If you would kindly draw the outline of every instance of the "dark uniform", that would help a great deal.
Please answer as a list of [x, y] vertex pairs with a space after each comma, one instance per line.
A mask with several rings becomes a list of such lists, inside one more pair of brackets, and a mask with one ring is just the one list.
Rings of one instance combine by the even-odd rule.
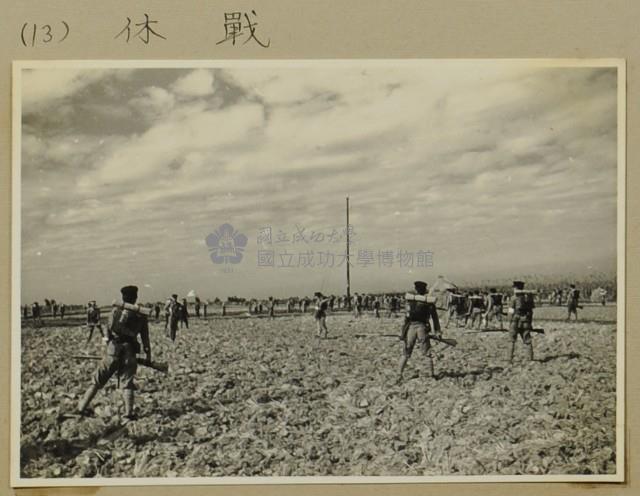
[[42, 324], [41, 311], [41, 307], [40, 307], [38, 302], [34, 302], [32, 305], [32, 318], [34, 322], [34, 324]]
[[325, 298], [320, 292], [316, 292], [315, 295], [316, 301], [314, 311], [314, 318], [316, 321], [317, 328], [316, 337], [327, 337], [328, 331], [326, 324], [326, 320], [327, 312], [329, 305], [329, 299]]
[[403, 372], [407, 362], [411, 355], [417, 342], [422, 353], [426, 358], [428, 370], [428, 374], [432, 377], [434, 376], [434, 367], [432, 358], [429, 352], [431, 346], [429, 335], [431, 328], [429, 320], [433, 321], [433, 329], [436, 333], [440, 333], [440, 325], [435, 304], [435, 300], [431, 301], [426, 295], [427, 284], [421, 281], [416, 281], [414, 284], [417, 294], [409, 293], [406, 297], [406, 312], [405, 321], [401, 338], [403, 341], [403, 355], [400, 362], [398, 382], [402, 380]]
[[[117, 374], [120, 387], [123, 391], [125, 406], [125, 417], [134, 419], [134, 379], [137, 369], [137, 363], [136, 354], [140, 352], [140, 345], [137, 338], [140, 334], [143, 347], [148, 360], [151, 361], [151, 354], [147, 316], [126, 309], [115, 307], [109, 317], [108, 330], [110, 337], [107, 347], [106, 354], [94, 375], [93, 384], [86, 392], [78, 407], [80, 413], [85, 413], [89, 404], [99, 389], [105, 386], [108, 381], [113, 375]], [[135, 303], [137, 299], [137, 286], [126, 286], [121, 289], [123, 301], [127, 303]]]
[[165, 304], [165, 332], [167, 336], [171, 338], [171, 340], [175, 342], [177, 332], [178, 328], [178, 324], [180, 319], [180, 305], [177, 300], [177, 295], [173, 294], [170, 299], [169, 298]]
[[183, 324], [188, 330], [189, 326], [188, 317], [189, 317], [188, 308], [188, 304], [186, 299], [183, 299], [181, 304], [179, 306], [180, 324], [182, 328]]
[[514, 281], [514, 296], [510, 306], [511, 322], [509, 336], [510, 334], [511, 345], [509, 349], [508, 360], [511, 364], [514, 355], [517, 337], [520, 335], [527, 350], [527, 355], [529, 360], [533, 360], [533, 348], [531, 338], [533, 311], [535, 307], [533, 293], [524, 291], [524, 282], [520, 281]]
[[579, 304], [580, 291], [575, 288], [575, 285], [571, 284], [568, 292], [567, 307], [568, 313], [567, 320], [570, 320], [572, 314], [575, 315], [575, 319], [578, 319], [577, 311]]
[[274, 319], [275, 317], [275, 300], [271, 297], [269, 297], [268, 302], [268, 314], [270, 319]]

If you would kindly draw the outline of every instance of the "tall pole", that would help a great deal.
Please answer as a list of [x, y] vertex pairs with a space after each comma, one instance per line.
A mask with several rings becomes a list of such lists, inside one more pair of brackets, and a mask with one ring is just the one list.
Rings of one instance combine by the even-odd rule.
[[351, 306], [350, 283], [350, 240], [349, 217], [349, 198], [347, 195], [346, 200], [346, 266], [347, 288], [347, 305], [348, 311], [351, 311]]

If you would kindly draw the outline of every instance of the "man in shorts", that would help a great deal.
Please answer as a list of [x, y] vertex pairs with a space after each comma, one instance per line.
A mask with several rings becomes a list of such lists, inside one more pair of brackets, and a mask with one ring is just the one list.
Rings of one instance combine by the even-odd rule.
[[429, 377], [435, 377], [433, 360], [430, 354], [431, 344], [429, 338], [429, 334], [431, 330], [430, 319], [433, 323], [433, 329], [436, 333], [440, 333], [440, 326], [435, 303], [435, 298], [431, 298], [427, 296], [427, 284], [422, 281], [414, 281], [415, 293], [408, 293], [405, 295], [406, 305], [406, 312], [405, 321], [401, 338], [403, 342], [403, 354], [399, 366], [399, 372], [397, 383], [401, 383], [405, 367], [412, 354], [414, 348], [417, 342], [422, 354], [425, 358], [427, 366], [427, 373]]
[[524, 288], [525, 283], [522, 281], [514, 281], [513, 285], [514, 289], [514, 296], [510, 304], [509, 313], [511, 316], [511, 323], [509, 335], [511, 342], [507, 359], [510, 365], [512, 363], [516, 345], [517, 337], [520, 336], [527, 351], [527, 356], [530, 361], [533, 361], [533, 349], [531, 337], [533, 310], [535, 306], [533, 298], [534, 295], [532, 291], [526, 291]]

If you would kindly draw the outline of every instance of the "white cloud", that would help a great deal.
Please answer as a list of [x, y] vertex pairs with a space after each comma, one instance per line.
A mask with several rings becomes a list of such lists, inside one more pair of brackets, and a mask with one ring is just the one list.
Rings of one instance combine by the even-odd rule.
[[214, 90], [214, 86], [213, 85], [214, 79], [212, 71], [204, 69], [198, 69], [181, 78], [174, 83], [172, 88], [178, 95], [186, 97], [199, 97], [213, 94]]
[[163, 88], [152, 86], [144, 89], [142, 95], [134, 98], [129, 103], [136, 108], [149, 119], [157, 118], [167, 113], [173, 109], [175, 104], [175, 96], [170, 92]]
[[[210, 71], [192, 71], [169, 88], [149, 87], [132, 103], [154, 115], [147, 130], [116, 140], [104, 134], [91, 139], [71, 133], [41, 138], [35, 130], [23, 138], [24, 153], [30, 157], [51, 157], [70, 164], [74, 169], [60, 182], [52, 175], [30, 179], [23, 189], [24, 215], [36, 229], [23, 236], [26, 253], [45, 246], [47, 258], [86, 242], [81, 226], [89, 220], [105, 246], [123, 246], [136, 251], [160, 273], [204, 283], [207, 271], [185, 262], [201, 254], [195, 239], [203, 239], [217, 223], [230, 221], [249, 236], [261, 225], [290, 226], [301, 222], [311, 229], [341, 222], [346, 192], [352, 194], [352, 222], [361, 230], [362, 242], [372, 249], [389, 248], [383, 244], [401, 244], [403, 249], [437, 248], [441, 270], [478, 270], [473, 266], [517, 266], [522, 259], [543, 260], [542, 243], [551, 239], [562, 265], [578, 245], [593, 247], [580, 255], [604, 254], [614, 246], [606, 233], [615, 232], [615, 125], [615, 90], [602, 83], [595, 88], [589, 78], [566, 68], [552, 77], [543, 70], [481, 70], [477, 67], [446, 69], [446, 64], [435, 71], [392, 68], [371, 70], [234, 70], [232, 80], [253, 96], [216, 109], [202, 99], [181, 97], [210, 95], [216, 84]], [[290, 287], [297, 275], [280, 273], [278, 287]], [[184, 267], [164, 266], [168, 260], [184, 260]], [[32, 257], [30, 267], [40, 267], [49, 262]], [[498, 261], [489, 257], [498, 248], [503, 255]], [[152, 284], [161, 291], [165, 283], [160, 279]], [[270, 284], [267, 276], [259, 281], [264, 289]], [[360, 273], [359, 281], [375, 279]], [[604, 232], [604, 241], [595, 238]]]

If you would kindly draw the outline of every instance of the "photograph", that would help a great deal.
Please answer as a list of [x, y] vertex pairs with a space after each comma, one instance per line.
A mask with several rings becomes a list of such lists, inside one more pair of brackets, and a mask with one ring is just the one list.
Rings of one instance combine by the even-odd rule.
[[11, 475], [15, 486], [448, 482], [624, 481], [625, 64], [619, 59], [397, 59], [307, 60], [133, 61], [20, 61], [13, 64]]

